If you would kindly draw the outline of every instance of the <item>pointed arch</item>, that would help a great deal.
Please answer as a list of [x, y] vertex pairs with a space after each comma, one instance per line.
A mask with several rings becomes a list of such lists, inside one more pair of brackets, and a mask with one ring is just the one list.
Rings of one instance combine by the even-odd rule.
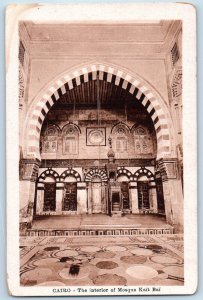
[[120, 126], [124, 128], [125, 128], [125, 131], [126, 129], [129, 134], [130, 132], [130, 127], [126, 124], [123, 122], [118, 122], [114, 125], [113, 126], [111, 129], [111, 134], [114, 133], [114, 132], [116, 129], [117, 128]]
[[81, 134], [81, 130], [79, 126], [76, 124], [72, 122], [69, 122], [63, 126], [61, 130], [62, 134], [63, 132], [64, 131], [66, 127], [71, 127], [79, 133]]
[[70, 73], [65, 74], [60, 78], [57, 79], [40, 97], [38, 96], [31, 107], [27, 117], [26, 131], [27, 149], [26, 148], [27, 155], [40, 159], [39, 146], [39, 138], [42, 125], [48, 111], [57, 102], [60, 97], [68, 91], [86, 82], [98, 79], [103, 80], [121, 87], [134, 96], [136, 100], [140, 102], [147, 111], [153, 122], [156, 133], [158, 150], [157, 153], [157, 158], [166, 156], [170, 156], [172, 146], [170, 142], [170, 133], [168, 121], [169, 116], [164, 113], [164, 106], [163, 101], [159, 95], [153, 92], [153, 89], [149, 87], [147, 83], [142, 83], [142, 79], [138, 79], [129, 73], [122, 70], [122, 69], [97, 63], [82, 67]]

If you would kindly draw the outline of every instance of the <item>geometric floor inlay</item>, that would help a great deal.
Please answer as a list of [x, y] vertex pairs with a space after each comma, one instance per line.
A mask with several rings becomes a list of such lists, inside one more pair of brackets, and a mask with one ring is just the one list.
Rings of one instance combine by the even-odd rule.
[[160, 256], [155, 256], [151, 258], [152, 261], [156, 263], [165, 264], [175, 264], [179, 263], [179, 260], [175, 258], [171, 257], [165, 257], [158, 255]]
[[110, 246], [106, 248], [107, 250], [111, 251], [115, 251], [118, 252], [116, 251], [121, 252], [126, 251], [126, 248], [121, 246]]
[[71, 267], [70, 268], [66, 268], [62, 269], [59, 273], [59, 276], [65, 279], [74, 280], [77, 276], [77, 279], [82, 279], [88, 277], [89, 274], [88, 273], [86, 269], [84, 268], [79, 268], [78, 274], [76, 271], [74, 275], [74, 273], [70, 273]]
[[147, 249], [138, 248], [130, 251], [132, 254], [139, 255], [143, 255], [150, 256], [154, 253], [152, 252], [154, 251]]
[[118, 267], [118, 264], [112, 261], [101, 261], [97, 263], [96, 266], [97, 268], [104, 269], [113, 269]]
[[38, 286], [65, 286], [66, 284], [62, 282], [58, 281], [46, 281], [48, 282], [43, 282], [37, 285]]
[[67, 257], [71, 256], [74, 257], [78, 255], [78, 252], [73, 250], [61, 250], [63, 251], [58, 251], [56, 254], [56, 256], [61, 257], [66, 257], [67, 255]]
[[43, 258], [45, 259], [40, 259], [32, 263], [36, 266], [39, 267], [43, 266], [45, 267], [55, 263], [59, 261], [59, 259], [53, 258]]
[[123, 256], [119, 259], [123, 262], [130, 264], [142, 264], [147, 261], [147, 258], [144, 256], [139, 256], [134, 255], [130, 256]]
[[93, 253], [101, 250], [100, 247], [91, 246], [87, 246], [85, 247], [81, 247], [80, 249], [81, 251]]
[[95, 254], [95, 258], [112, 258], [116, 256], [116, 253], [114, 253], [109, 251], [107, 252], [100, 252]]
[[150, 267], [146, 266], [140, 266], [136, 265], [136, 266], [129, 267], [126, 271], [127, 274], [135, 278], [140, 279], [150, 279], [156, 277], [158, 274], [158, 272], [154, 269]]
[[95, 285], [113, 285], [111, 286], [118, 285], [126, 285], [127, 281], [124, 277], [116, 275], [117, 274], [102, 274], [104, 275], [100, 275], [96, 277], [93, 281]]
[[[21, 238], [21, 254], [20, 261], [21, 265], [20, 276], [20, 281], [22, 286], [61, 286], [92, 286], [96, 285], [101, 286], [127, 286], [154, 285], [160, 286], [169, 285], [184, 285], [184, 280], [183, 239], [181, 235], [174, 235], [170, 239], [170, 235], [155, 237], [157, 236], [146, 236], [116, 236], [62, 237], [53, 236], [47, 237], [27, 237]], [[173, 244], [178, 245], [180, 246], [173, 247]]]
[[184, 268], [179, 266], [170, 266], [166, 267], [162, 270], [170, 276], [180, 278], [184, 278]]

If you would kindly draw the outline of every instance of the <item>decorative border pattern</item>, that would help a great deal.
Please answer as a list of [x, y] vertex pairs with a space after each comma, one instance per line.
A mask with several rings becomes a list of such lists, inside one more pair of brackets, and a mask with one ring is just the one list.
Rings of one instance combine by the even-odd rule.
[[104, 236], [112, 236], [117, 235], [121, 236], [125, 235], [129, 236], [152, 235], [163, 235], [174, 234], [174, 230], [171, 226], [171, 228], [138, 228], [140, 229], [133, 228], [115, 229], [111, 228], [107, 229], [97, 229], [99, 230], [91, 229], [69, 229], [59, 230], [43, 229], [45, 230], [30, 229], [26, 231], [26, 236], [99, 236], [97, 235]]
[[145, 108], [148, 112], [153, 122], [157, 136], [158, 154], [159, 156], [170, 155], [170, 138], [168, 122], [161, 106], [160, 102], [146, 86], [144, 86], [137, 80], [130, 75], [121, 70], [117, 70], [113, 68], [98, 64], [95, 64], [88, 67], [80, 69], [70, 74], [65, 75], [61, 79], [56, 81], [54, 85], [49, 88], [48, 90], [38, 102], [32, 112], [28, 128], [28, 143], [27, 154], [36, 157], [40, 159], [39, 144], [40, 133], [43, 122], [49, 109], [57, 102], [60, 97], [68, 91], [75, 88], [83, 83], [97, 79], [106, 81], [121, 87], [133, 95]]

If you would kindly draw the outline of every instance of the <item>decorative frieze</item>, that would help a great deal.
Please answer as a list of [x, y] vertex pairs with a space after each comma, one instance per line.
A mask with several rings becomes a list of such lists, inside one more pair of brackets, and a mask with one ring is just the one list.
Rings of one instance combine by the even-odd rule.
[[[71, 159], [43, 159], [41, 162], [40, 167], [43, 168], [63, 168], [76, 167], [89, 168], [95, 166], [95, 159], [79, 159], [75, 160]], [[116, 163], [120, 166], [138, 167], [147, 166], [154, 166], [155, 164], [155, 159], [116, 159]], [[99, 162], [99, 166], [104, 168], [107, 163], [108, 165], [108, 159], [100, 159]]]

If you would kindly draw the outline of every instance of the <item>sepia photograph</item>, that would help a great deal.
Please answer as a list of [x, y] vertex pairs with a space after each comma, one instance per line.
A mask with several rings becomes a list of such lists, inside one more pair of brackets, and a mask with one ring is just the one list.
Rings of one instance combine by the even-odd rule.
[[18, 136], [18, 212], [18, 230], [19, 262], [18, 271], [20, 288], [34, 288], [36, 293], [40, 287], [50, 288], [50, 295], [64, 293], [69, 295], [95, 292], [110, 295], [110, 286], [116, 287], [115, 294], [125, 294], [150, 291], [161, 293], [161, 287], [184, 287], [185, 279], [184, 197], [185, 179], [183, 135], [183, 115], [184, 107], [182, 77], [184, 77], [183, 58], [183, 22], [181, 18], [151, 18], [149, 13], [147, 19], [119, 20], [87, 20], [75, 21], [51, 18], [21, 18], [17, 24], [18, 31], [17, 38], [18, 106], [16, 131]]

